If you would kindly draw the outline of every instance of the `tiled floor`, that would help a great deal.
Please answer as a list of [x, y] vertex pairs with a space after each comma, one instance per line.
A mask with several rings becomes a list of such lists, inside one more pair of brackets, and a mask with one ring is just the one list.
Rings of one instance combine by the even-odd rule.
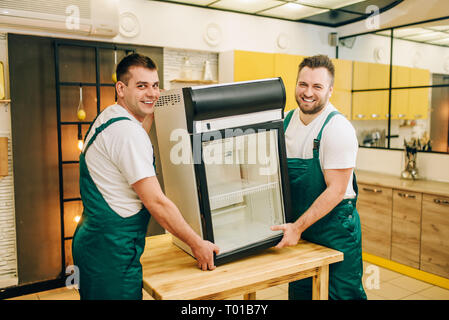
[[[449, 300], [449, 290], [444, 289], [403, 275], [365, 262], [364, 265], [364, 271], [363, 283], [369, 300]], [[20, 300], [78, 300], [79, 296], [75, 289], [60, 288], [53, 290], [12, 298]], [[256, 298], [260, 300], [286, 300], [288, 297], [288, 284], [283, 284], [256, 292]], [[144, 291], [143, 296], [144, 300], [152, 300], [152, 297]], [[238, 300], [244, 298], [241, 296], [237, 296], [229, 299]]]

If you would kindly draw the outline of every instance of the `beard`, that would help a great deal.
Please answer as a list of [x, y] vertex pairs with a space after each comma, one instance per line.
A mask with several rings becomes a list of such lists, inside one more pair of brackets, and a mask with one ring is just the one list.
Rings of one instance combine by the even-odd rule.
[[320, 97], [320, 99], [316, 101], [314, 106], [313, 107], [313, 108], [308, 107], [307, 108], [305, 103], [303, 102], [301, 97], [296, 97], [296, 101], [301, 111], [305, 114], [315, 114], [319, 112], [326, 106], [328, 101], [329, 101], [330, 93], [328, 92], [322, 100]]

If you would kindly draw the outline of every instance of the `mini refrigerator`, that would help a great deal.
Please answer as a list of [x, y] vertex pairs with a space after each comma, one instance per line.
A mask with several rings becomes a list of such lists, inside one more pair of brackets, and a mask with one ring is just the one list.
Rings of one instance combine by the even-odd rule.
[[[283, 111], [286, 99], [284, 85], [281, 78], [172, 89], [162, 93], [155, 107], [155, 122], [165, 195], [177, 205], [186, 221], [202, 238], [215, 243], [220, 249], [220, 253], [214, 256], [216, 266], [248, 255], [260, 250], [276, 245], [283, 236], [283, 231], [271, 231], [270, 226], [290, 222], [291, 208], [283, 124]], [[180, 240], [173, 236], [174, 244], [191, 254], [190, 248]]]

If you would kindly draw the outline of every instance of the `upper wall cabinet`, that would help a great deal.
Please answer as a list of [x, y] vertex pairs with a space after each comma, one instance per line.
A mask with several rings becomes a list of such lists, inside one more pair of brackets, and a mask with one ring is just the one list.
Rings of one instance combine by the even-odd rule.
[[366, 62], [354, 61], [353, 68], [353, 90], [379, 89], [385, 89], [389, 88], [389, 65], [377, 63], [370, 63]]
[[425, 69], [421, 69], [402, 66], [392, 66], [392, 81], [391, 118], [394, 119], [426, 119], [428, 116], [430, 105], [430, 88], [394, 89], [397, 88], [423, 86], [430, 86], [430, 71]]
[[285, 88], [286, 92], [286, 103], [285, 112], [296, 108], [297, 106], [295, 95], [298, 68], [304, 57], [299, 55], [281, 54], [274, 54], [275, 76], [277, 77], [281, 77], [284, 83]]
[[243, 51], [234, 51], [234, 81], [243, 81], [261, 79], [268, 78], [272, 78], [274, 74], [274, 58], [272, 54], [266, 53]]
[[[219, 53], [219, 82], [221, 83], [252, 80], [276, 77], [281, 77], [284, 83], [286, 92], [286, 100], [285, 111], [291, 110], [297, 107], [295, 96], [296, 81], [298, 68], [304, 57], [300, 55], [282, 54], [277, 53], [275, 54], [234, 50], [236, 51]], [[351, 112], [352, 62], [343, 60], [333, 59], [336, 71], [334, 85], [334, 89], [330, 100], [333, 105], [349, 119]]]
[[333, 90], [330, 101], [347, 119], [351, 119], [351, 105], [352, 76], [353, 62], [349, 60], [331, 59], [334, 65], [335, 69], [335, 74]]

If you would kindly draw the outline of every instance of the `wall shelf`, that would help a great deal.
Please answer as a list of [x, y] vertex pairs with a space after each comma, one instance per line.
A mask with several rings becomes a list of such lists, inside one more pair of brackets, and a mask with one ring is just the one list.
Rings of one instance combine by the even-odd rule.
[[169, 81], [171, 82], [169, 83], [191, 83], [201, 85], [213, 84], [217, 84], [218, 82], [219, 81], [211, 80], [203, 80], [185, 79], [174, 79]]

